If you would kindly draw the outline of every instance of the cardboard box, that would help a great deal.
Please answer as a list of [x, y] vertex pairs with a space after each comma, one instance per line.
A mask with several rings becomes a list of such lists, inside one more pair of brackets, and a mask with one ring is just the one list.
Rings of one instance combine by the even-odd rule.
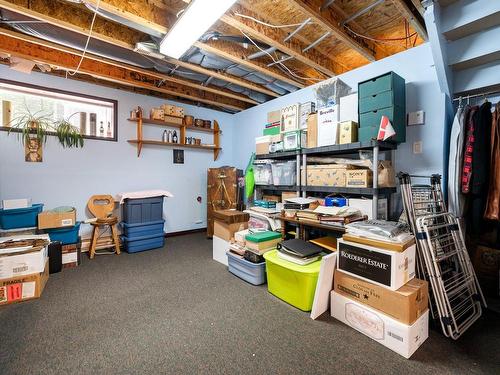
[[372, 308], [332, 291], [331, 294], [331, 315], [346, 324], [406, 358], [410, 358], [428, 337], [428, 328], [429, 324], [428, 320], [429, 314], [428, 310], [424, 313], [411, 325], [407, 325], [396, 320]]
[[300, 106], [300, 115], [299, 128], [303, 130], [306, 130], [308, 125], [307, 122], [309, 114], [315, 112], [316, 107], [314, 102], [307, 102], [305, 103], [301, 103]]
[[293, 198], [299, 197], [298, 196], [297, 192], [282, 192], [281, 195], [281, 201], [284, 202], [288, 199]]
[[38, 228], [40, 229], [61, 228], [59, 227], [74, 226], [76, 223], [76, 209], [70, 212], [61, 212], [45, 211], [39, 214], [38, 215]]
[[281, 123], [282, 127], [281, 131], [284, 132], [299, 130], [300, 111], [300, 104], [294, 104], [289, 106], [288, 106], [281, 109]]
[[396, 252], [367, 245], [347, 241], [340, 238], [338, 240], [338, 269], [346, 273], [378, 285], [394, 290], [398, 289], [415, 277], [415, 245], [412, 245], [402, 252]]
[[[362, 213], [362, 214], [367, 215], [369, 220], [373, 219], [373, 210], [372, 199], [364, 198], [349, 198], [348, 205], [355, 208], [359, 209]], [[388, 211], [387, 198], [380, 198], [377, 200], [378, 210], [378, 219], [387, 220], [388, 218]]]
[[215, 221], [219, 221], [223, 222], [227, 224], [239, 223], [243, 223], [248, 222], [250, 216], [248, 213], [233, 209], [227, 209], [223, 210], [217, 210], [213, 211], [213, 217]]
[[281, 121], [281, 112], [280, 110], [276, 110], [267, 113], [267, 123], [280, 123]]
[[256, 148], [256, 154], [259, 155], [268, 154], [269, 152], [269, 145], [271, 144], [272, 136], [260, 136], [262, 137], [257, 137], [255, 138]]
[[305, 147], [306, 143], [306, 134], [307, 133], [302, 130], [298, 130], [294, 131], [283, 133], [283, 150], [287, 151], [292, 150], [296, 150], [301, 149], [304, 144]]
[[273, 201], [278, 203], [281, 202], [281, 197], [277, 195], [268, 195], [264, 194], [262, 197], [263, 200], [269, 201]]
[[215, 236], [226, 241], [230, 241], [234, 238], [234, 234], [237, 232], [248, 228], [248, 222], [227, 224], [217, 220], [214, 223], [214, 236]]
[[24, 198], [20, 199], [12, 199], [2, 200], [2, 208], [5, 210], [10, 209], [27, 208], [32, 206], [32, 200], [29, 198]]
[[392, 291], [384, 287], [373, 284], [337, 270], [334, 276], [334, 292], [373, 308], [407, 325], [411, 325], [428, 310], [428, 282], [415, 278], [411, 280], [396, 291]]
[[219, 237], [214, 233], [213, 240], [213, 260], [217, 261], [227, 266], [228, 264], [226, 252], [229, 251], [230, 247], [230, 242], [223, 239]]
[[165, 115], [170, 116], [183, 118], [184, 116], [184, 109], [185, 108], [174, 105], [168, 104], [163, 104], [161, 107], [161, 109], [163, 109]]
[[350, 121], [339, 122], [340, 129], [339, 132], [339, 144], [346, 144], [356, 142], [358, 141], [358, 125], [356, 122]]
[[343, 122], [346, 121], [352, 121], [358, 123], [358, 97], [357, 92], [353, 94], [341, 97], [339, 101], [339, 121]]
[[44, 265], [44, 268], [42, 272], [23, 276], [3, 279], [0, 279], [0, 305], [5, 305], [37, 298], [41, 296], [44, 288], [49, 277], [49, 265], [47, 260]]
[[339, 139], [339, 116], [338, 105], [334, 105], [320, 109], [318, 113], [317, 138], [318, 136], [317, 145], [318, 147], [323, 146], [333, 145], [338, 143]]
[[301, 181], [306, 181], [307, 186], [323, 186], [346, 187], [346, 178], [347, 170], [354, 168], [348, 165], [336, 164], [325, 164], [323, 165], [307, 165], [307, 178], [304, 178], [304, 170], [302, 166], [301, 169], [302, 173], [301, 177]]
[[183, 117], [179, 117], [167, 115], [164, 115], [163, 121], [173, 124], [182, 125], [183, 123]]
[[402, 252], [403, 251], [414, 244], [415, 244], [415, 240], [413, 236], [406, 242], [402, 243], [396, 243], [388, 241], [383, 241], [370, 238], [362, 237], [355, 236], [348, 233], [345, 233], [342, 237], [347, 241], [351, 242], [355, 242], [385, 249], [392, 251]]
[[318, 134], [317, 123], [317, 113], [310, 113], [307, 119], [306, 145], [307, 148], [312, 148], [317, 147]]
[[24, 235], [36, 235], [38, 231], [37, 227], [33, 227], [29, 228], [22, 228], [12, 229], [8, 230], [0, 229], [0, 238], [4, 237], [8, 237]]
[[373, 179], [372, 171], [368, 169], [358, 169], [354, 170], [350, 170], [346, 172], [346, 187], [367, 188], [371, 188]]
[[21, 252], [15, 249], [7, 253], [0, 253], [0, 279], [4, 279], [11, 278], [43, 272], [46, 261], [48, 257], [48, 252], [47, 245], [43, 247], [32, 248]]

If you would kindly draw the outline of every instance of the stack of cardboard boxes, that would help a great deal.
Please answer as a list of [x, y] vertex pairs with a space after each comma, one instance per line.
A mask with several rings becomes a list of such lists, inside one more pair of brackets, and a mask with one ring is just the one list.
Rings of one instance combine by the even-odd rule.
[[6, 237], [0, 238], [0, 305], [5, 305], [37, 298], [41, 296], [42, 292], [49, 277], [49, 272], [48, 251], [49, 239], [47, 235], [22, 235], [24, 236]]
[[217, 210], [213, 212], [214, 223], [213, 240], [213, 259], [227, 266], [228, 265], [227, 256], [226, 254], [229, 250], [231, 243], [234, 239], [235, 233], [248, 228], [249, 214], [236, 210]]
[[334, 278], [334, 289], [331, 293], [331, 312], [332, 316], [408, 359], [428, 337], [429, 314], [428, 305], [428, 282], [415, 278], [415, 245], [413, 241], [398, 245], [394, 244], [386, 245], [378, 241], [360, 238], [347, 234], [343, 239], [338, 239], [338, 260]]

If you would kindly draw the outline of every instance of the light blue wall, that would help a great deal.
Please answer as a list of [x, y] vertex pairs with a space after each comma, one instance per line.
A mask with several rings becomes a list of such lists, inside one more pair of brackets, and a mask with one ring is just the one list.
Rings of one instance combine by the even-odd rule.
[[[406, 80], [407, 106], [407, 112], [425, 110], [425, 125], [407, 127], [407, 142], [400, 145], [395, 154], [395, 165], [396, 171], [409, 171], [413, 173], [442, 173], [443, 128], [445, 120], [445, 97], [440, 91], [429, 44], [425, 44], [337, 76], [357, 92], [357, 83], [392, 70], [401, 76]], [[279, 109], [286, 105], [299, 102], [315, 101], [314, 87], [309, 87], [273, 100], [234, 115], [235, 119], [234, 138], [234, 164], [241, 168], [245, 167], [251, 153], [255, 151], [254, 138], [261, 135], [266, 121], [267, 112]], [[423, 153], [415, 155], [412, 151], [413, 142], [423, 140]]]
[[[88, 216], [85, 211], [87, 199], [94, 194], [115, 194], [121, 192], [149, 189], [166, 189], [174, 194], [175, 198], [167, 199], [165, 206], [166, 232], [186, 230], [206, 226], [206, 172], [209, 167], [233, 164], [232, 131], [232, 115], [199, 107], [184, 105], [186, 113], [205, 119], [217, 119], [223, 131], [221, 138], [223, 150], [215, 163], [211, 152], [195, 150], [185, 150], [185, 165], [172, 164], [172, 148], [144, 146], [141, 157], [137, 159], [135, 146], [126, 142], [137, 137], [135, 124], [126, 120], [131, 109], [139, 105], [147, 110], [166, 102], [160, 99], [76, 81], [35, 73], [29, 75], [16, 72], [4, 66], [0, 66], [0, 77], [33, 84], [114, 99], [118, 100], [118, 142], [86, 140], [84, 149], [64, 150], [52, 136], [44, 148], [43, 163], [25, 163], [24, 158], [24, 150], [14, 133], [8, 136], [6, 132], [0, 132], [0, 199], [31, 197], [34, 202], [42, 202], [48, 208], [64, 205], [76, 206], [80, 221]], [[145, 128], [143, 136], [161, 140], [162, 128], [150, 126]], [[193, 136], [205, 137], [205, 133], [192, 133]], [[201, 205], [196, 200], [197, 196], [204, 197]], [[202, 224], [194, 224], [199, 220], [203, 220]]]

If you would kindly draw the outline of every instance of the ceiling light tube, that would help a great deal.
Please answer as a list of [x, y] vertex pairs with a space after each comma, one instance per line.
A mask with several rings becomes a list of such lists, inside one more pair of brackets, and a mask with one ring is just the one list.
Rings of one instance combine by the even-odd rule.
[[165, 55], [178, 59], [230, 8], [237, 0], [193, 0], [160, 43], [160, 52]]

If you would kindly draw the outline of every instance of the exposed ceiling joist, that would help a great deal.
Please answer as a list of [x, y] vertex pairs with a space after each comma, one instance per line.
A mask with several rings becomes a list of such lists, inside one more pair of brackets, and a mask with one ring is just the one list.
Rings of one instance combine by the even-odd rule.
[[410, 24], [415, 30], [422, 39], [426, 41], [428, 40], [428, 37], [426, 29], [422, 21], [421, 22], [421, 18], [420, 13], [414, 14], [408, 5], [405, 0], [391, 0], [392, 2], [403, 16]]
[[325, 30], [331, 32], [334, 37], [335, 37], [357, 52], [366, 59], [373, 62], [375, 58], [374, 52], [366, 45], [355, 39], [350, 35], [339, 25], [337, 20], [331, 15], [332, 10], [327, 8], [322, 11], [320, 11], [323, 1], [321, 0], [308, 0], [304, 1], [300, 0], [289, 0], [292, 4], [303, 12], [304, 16], [310, 18]]
[[212, 54], [247, 68], [253, 71], [259, 72], [273, 78], [287, 83], [296, 87], [302, 88], [306, 86], [290, 78], [282, 73], [278, 72], [274, 69], [269, 69], [263, 64], [246, 59], [244, 54], [238, 54], [238, 50], [235, 46], [223, 41], [210, 41], [205, 43], [197, 42], [193, 45], [206, 52]]
[[[201, 93], [197, 90], [187, 88], [183, 88], [177, 85], [173, 87], [167, 82], [159, 88], [158, 85], [161, 80], [155, 77], [146, 74], [142, 74], [128, 69], [111, 64], [88, 59], [83, 59], [79, 71], [80, 73], [85, 74], [101, 79], [129, 86], [142, 88], [167, 94], [171, 96], [176, 96], [194, 101], [238, 111], [246, 109], [246, 106], [239, 104], [235, 101], [226, 100], [222, 100], [219, 96], [207, 93]], [[0, 52], [19, 57], [24, 59], [31, 60], [37, 63], [46, 64], [68, 71], [73, 71], [78, 64], [81, 58], [79, 54], [73, 54], [14, 38], [4, 35], [0, 35]]]
[[[313, 49], [303, 51], [306, 46], [295, 40], [284, 41], [288, 34], [284, 31], [280, 29], [273, 29], [262, 25], [252, 20], [234, 15], [225, 14], [220, 19], [220, 21], [243, 32], [251, 37], [263, 42], [294, 58], [302, 63], [319, 71], [328, 76], [335, 76], [335, 65], [333, 60], [325, 58]], [[238, 5], [234, 5], [228, 13], [238, 13], [258, 19], [258, 15]]]
[[[228, 90], [217, 88], [207, 87], [195, 82], [184, 79], [177, 78], [169, 75], [164, 74], [154, 71], [115, 61], [88, 53], [86, 53], [84, 58], [116, 66], [153, 77], [163, 81], [167, 81], [192, 88], [197, 90], [209, 92], [213, 94], [227, 97], [233, 99], [252, 104], [260, 104], [244, 95], [239, 95]], [[0, 28], [0, 35], [3, 35], [27, 42], [54, 49], [59, 51], [81, 56], [82, 56], [82, 52], [72, 48], [67, 47], [51, 42], [30, 36], [10, 30], [2, 28]]]
[[[81, 22], [79, 16], [69, 12], [64, 13], [65, 19], [53, 18], [51, 14], [43, 13], [41, 8], [39, 12], [13, 3], [5, 0], [0, 0], [0, 8], [4, 8], [31, 18], [42, 21], [57, 27], [61, 27], [67, 30], [88, 36], [89, 30], [80, 26]], [[274, 97], [280, 96], [273, 91], [244, 79], [207, 69], [195, 64], [188, 63], [173, 59], [167, 59], [166, 61], [192, 71], [216, 78], [242, 87]], [[126, 41], [115, 39], [94, 31], [92, 34], [92, 38], [120, 47], [130, 50], [134, 50], [135, 44], [134, 40]], [[108, 21], [107, 24], [110, 28], [115, 27], [120, 27], [120, 30], [129, 28], [118, 25]], [[39, 0], [30, 0], [31, 7], [34, 3], [41, 2], [50, 2]], [[116, 33], [123, 36], [122, 33]]]

